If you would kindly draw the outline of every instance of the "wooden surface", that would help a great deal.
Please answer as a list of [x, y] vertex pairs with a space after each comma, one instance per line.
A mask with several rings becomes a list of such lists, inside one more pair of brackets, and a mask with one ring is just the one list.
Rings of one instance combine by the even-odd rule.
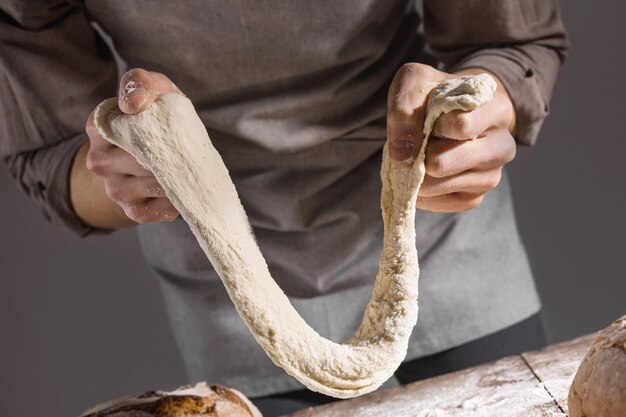
[[528, 365], [533, 371], [538, 379], [545, 385], [546, 389], [552, 396], [566, 415], [567, 411], [567, 398], [570, 386], [579, 365], [589, 346], [595, 335], [588, 335], [571, 341], [551, 346], [541, 350], [525, 353], [521, 355]]
[[299, 411], [289, 417], [491, 417], [566, 417], [568, 390], [577, 368], [592, 340], [592, 334], [540, 350], [506, 358], [490, 363], [406, 385], [372, 393], [364, 396]]

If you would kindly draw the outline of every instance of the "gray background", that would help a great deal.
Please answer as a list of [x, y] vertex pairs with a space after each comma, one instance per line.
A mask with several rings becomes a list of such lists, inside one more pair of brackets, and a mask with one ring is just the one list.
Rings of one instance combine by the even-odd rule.
[[[96, 403], [113, 397], [155, 388], [172, 388], [187, 381], [164, 313], [157, 284], [144, 267], [135, 231], [121, 231], [107, 237], [76, 238], [44, 222], [35, 206], [18, 191], [5, 172], [0, 172], [0, 363], [0, 416], [71, 416]], [[552, 110], [536, 148], [520, 150], [510, 168], [520, 229], [527, 247], [543, 302], [543, 316], [550, 342], [557, 342], [599, 329], [626, 312], [626, 187], [625, 86], [622, 78], [626, 70], [624, 47], [626, 2], [619, 0], [605, 2], [563, 2], [563, 16], [574, 46], [552, 103]]]

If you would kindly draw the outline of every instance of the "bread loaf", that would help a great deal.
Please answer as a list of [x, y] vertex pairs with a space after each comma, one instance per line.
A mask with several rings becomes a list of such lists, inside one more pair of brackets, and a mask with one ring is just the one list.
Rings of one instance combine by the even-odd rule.
[[568, 405], [570, 417], [626, 417], [626, 316], [623, 316], [597, 335], [580, 365], [569, 392]]
[[136, 396], [125, 397], [100, 404], [83, 413], [80, 417], [263, 417], [257, 408], [239, 391], [217, 385], [210, 385], [203, 382], [193, 386], [183, 386], [171, 392], [157, 391], [152, 391]]

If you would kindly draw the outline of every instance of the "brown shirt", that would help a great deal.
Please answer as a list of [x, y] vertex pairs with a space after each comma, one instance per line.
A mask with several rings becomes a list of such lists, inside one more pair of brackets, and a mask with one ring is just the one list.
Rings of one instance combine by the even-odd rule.
[[[82, 235], [92, 231], [75, 217], [69, 201], [68, 176], [74, 152], [86, 139], [83, 129], [86, 117], [99, 101], [116, 94], [117, 72], [113, 56], [89, 22], [97, 22], [112, 38], [118, 53], [131, 66], [164, 72], [190, 97], [231, 172], [272, 273], [302, 315], [323, 335], [337, 340], [347, 337], [358, 324], [375, 275], [382, 233], [378, 203], [380, 151], [385, 139], [386, 91], [396, 70], [405, 62], [441, 63], [448, 71], [481, 66], [498, 75], [508, 89], [517, 111], [519, 142], [531, 145], [536, 139], [568, 44], [555, 0], [426, 0], [422, 11], [406, 0], [184, 1], [0, 1], [0, 151], [18, 184], [39, 204], [47, 217]], [[422, 270], [420, 319], [409, 349], [409, 359], [444, 349], [508, 326], [537, 311], [539, 305], [524, 252], [515, 227], [507, 179], [477, 209], [461, 214], [418, 213], [416, 225]], [[224, 290], [182, 219], [172, 223], [139, 227], [147, 261], [160, 280], [176, 336], [192, 378], [233, 385], [251, 396], [298, 388], [298, 384], [269, 362], [237, 317]]]

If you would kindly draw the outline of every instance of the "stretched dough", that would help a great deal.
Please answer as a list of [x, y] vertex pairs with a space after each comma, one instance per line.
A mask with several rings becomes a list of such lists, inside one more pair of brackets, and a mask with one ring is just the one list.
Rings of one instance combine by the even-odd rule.
[[415, 204], [419, 188], [424, 177], [424, 149], [435, 119], [442, 113], [457, 109], [471, 110], [491, 99], [496, 86], [492, 78], [485, 74], [443, 82], [433, 89], [424, 130], [425, 137], [416, 163], [412, 165], [390, 161], [386, 145], [383, 151], [381, 204], [384, 224], [384, 246], [374, 287], [361, 324], [352, 338], [343, 343], [336, 343], [323, 338], [302, 319], [272, 277], [254, 237], [243, 207], [223, 161], [211, 143], [205, 128], [188, 99], [178, 94], [162, 94], [151, 107], [138, 115], [125, 115], [118, 108], [116, 98], [103, 101], [95, 111], [95, 125], [104, 138], [132, 154], [142, 165], [153, 173], [174, 205], [185, 219], [225, 286], [238, 312], [255, 338], [273, 362], [313, 391], [340, 398], [354, 397], [374, 390], [392, 375], [406, 355], [409, 338], [417, 319], [418, 308], [417, 304], [419, 267], [415, 242]]

